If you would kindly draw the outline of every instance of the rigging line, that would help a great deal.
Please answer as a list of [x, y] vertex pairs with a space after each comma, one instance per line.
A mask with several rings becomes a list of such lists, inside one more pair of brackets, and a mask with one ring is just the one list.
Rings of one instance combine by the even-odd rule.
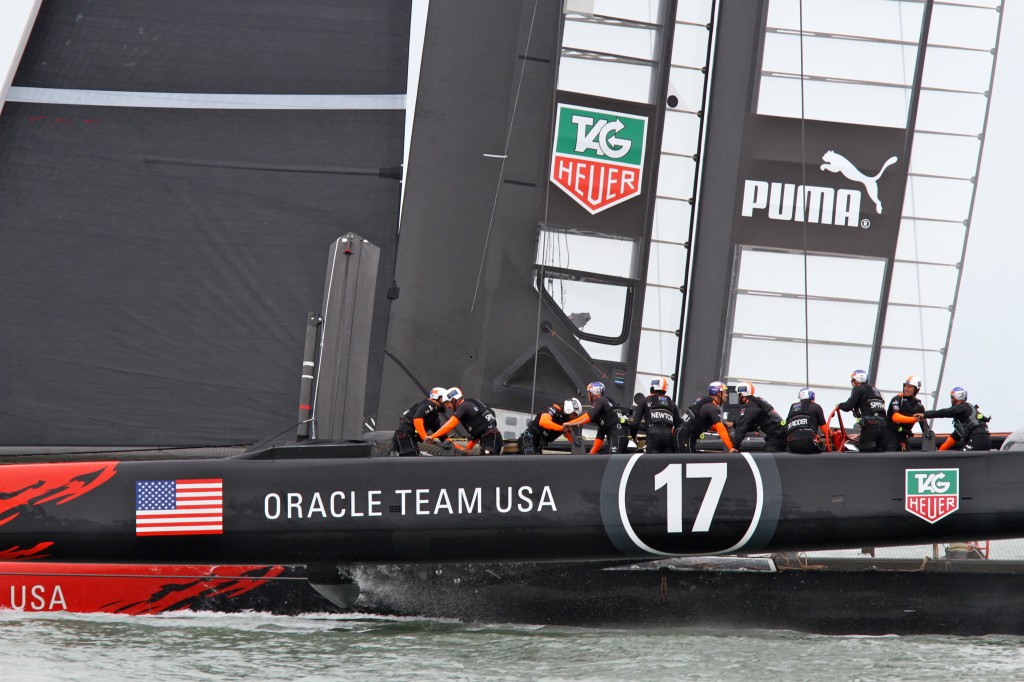
[[[539, 343], [541, 327], [540, 321], [542, 312], [543, 289], [545, 285], [544, 271], [547, 258], [546, 250], [548, 246], [548, 231], [541, 230], [541, 239], [543, 240], [540, 251], [542, 255], [540, 266], [540, 278], [538, 283], [537, 300], [537, 309], [535, 323], [535, 338], [532, 382], [530, 396], [530, 413], [535, 414], [536, 391], [539, 360]], [[545, 220], [547, 213], [547, 193], [551, 190], [547, 190], [545, 200]]]
[[[907, 168], [907, 179], [906, 190], [910, 203], [910, 215], [915, 216], [913, 220], [912, 239], [914, 254], [914, 267], [917, 290], [918, 313], [917, 317], [919, 334], [918, 344], [920, 348], [921, 364], [921, 373], [927, 386], [929, 382], [925, 349], [924, 310], [922, 296], [922, 280], [920, 260], [918, 233], [916, 217], [917, 213], [916, 208], [915, 180], [910, 171], [910, 164], [911, 160], [909, 157], [904, 160]], [[899, 5], [899, 12], [900, 40], [905, 41], [903, 14], [903, 6]], [[905, 49], [901, 47], [902, 76], [906, 79], [906, 58]], [[905, 135], [905, 141], [904, 148], [906, 148], [906, 137], [911, 134], [910, 127], [910, 121], [908, 120]], [[919, 54], [917, 59], [925, 59], [927, 54], [927, 43], [923, 46], [924, 54]], [[905, 91], [905, 102], [909, 111], [910, 94]], [[903, 218], [900, 222], [900, 231], [902, 231]]]
[[[800, 71], [800, 118], [801, 140], [801, 167], [802, 181], [799, 193], [804, 195], [806, 184], [806, 149], [805, 126], [806, 122], [805, 101], [804, 41], [803, 8], [803, 0], [799, 1], [799, 24], [800, 34], [799, 49]], [[809, 287], [808, 283], [807, 214], [805, 197], [793, 197], [798, 200], [794, 207], [799, 206], [803, 207], [802, 227], [803, 231], [803, 251], [804, 319], [805, 331], [804, 338], [805, 360], [805, 385], [810, 385], [809, 370]]]
[[538, 7], [540, 0], [535, 0], [529, 31], [524, 52], [511, 115], [507, 128], [504, 152], [501, 160], [490, 217], [481, 256], [479, 269], [470, 308], [470, 312], [474, 311], [485, 262], [490, 238], [494, 223], [498, 198], [503, 180], [505, 166], [509, 150], [512, 131], [514, 124], [527, 64]]
[[[551, 187], [551, 183], [546, 181], [544, 194], [543, 227], [539, 232], [543, 241], [539, 246], [540, 259], [539, 268], [539, 279], [537, 287], [537, 305], [535, 323], [535, 338], [532, 381], [530, 395], [530, 413], [535, 414], [536, 405], [537, 379], [539, 364], [539, 343], [541, 328], [542, 304], [545, 285], [545, 269], [550, 255], [553, 260], [555, 253], [559, 258], [558, 263], [561, 267], [561, 251], [558, 245], [558, 240], [563, 237], [566, 241], [566, 250], [568, 254], [568, 237], [552, 231], [548, 228], [549, 206]], [[557, 89], [559, 62], [555, 61], [554, 82], [557, 86], [551, 91], [549, 130], [554, 130], [554, 122], [557, 106]], [[564, 285], [562, 283], [561, 304], [564, 310]], [[549, 247], [549, 236], [553, 236], [552, 243]], [[552, 255], [548, 253], [548, 248], [553, 249]], [[537, 4], [533, 10], [536, 14]]]
[[300, 421], [291, 426], [287, 427], [278, 433], [256, 444], [249, 447], [245, 450], [245, 453], [253, 452], [268, 443], [279, 437], [289, 431], [295, 429], [302, 424], [307, 423], [313, 423], [315, 418], [311, 417]]
[[552, 328], [547, 333], [552, 337], [558, 340], [564, 344], [586, 362], [590, 367], [594, 369], [600, 379], [605, 380], [609, 378], [607, 373], [602, 370], [587, 356], [581, 353], [570, 344], [559, 336], [555, 330]]

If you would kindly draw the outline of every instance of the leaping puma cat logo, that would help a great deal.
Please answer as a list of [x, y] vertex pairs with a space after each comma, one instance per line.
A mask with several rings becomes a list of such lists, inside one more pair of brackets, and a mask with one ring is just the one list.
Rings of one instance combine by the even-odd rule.
[[820, 170], [835, 173], [840, 173], [848, 179], [862, 184], [867, 194], [874, 203], [878, 214], [882, 214], [882, 205], [879, 199], [877, 181], [888, 167], [899, 159], [895, 156], [890, 157], [875, 176], [871, 177], [867, 176], [858, 169], [847, 159], [831, 150], [830, 150], [823, 155], [822, 159], [825, 163], [820, 166]]

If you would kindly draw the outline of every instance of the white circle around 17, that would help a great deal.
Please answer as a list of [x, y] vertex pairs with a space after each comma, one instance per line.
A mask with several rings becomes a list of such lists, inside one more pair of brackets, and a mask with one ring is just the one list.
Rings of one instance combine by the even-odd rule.
[[[686, 462], [686, 476], [692, 478], [710, 478], [710, 483], [693, 528], [706, 531], [709, 527], [725, 482], [725, 472], [728, 464], [724, 462]], [[687, 553], [665, 552], [651, 547], [638, 536], [630, 523], [626, 503], [626, 488], [631, 472], [644, 453], [635, 453], [630, 459], [621, 475], [618, 491], [618, 510], [621, 523], [630, 540], [642, 551], [658, 556], [687, 556]], [[681, 510], [681, 484], [683, 463], [674, 463], [668, 465], [655, 479], [656, 489], [667, 487], [669, 516], [666, 520], [670, 532], [681, 532], [682, 518], [673, 516], [675, 510]], [[749, 527], [739, 541], [730, 547], [715, 551], [701, 551], [700, 555], [732, 554], [745, 546], [756, 530], [762, 514], [764, 503], [764, 484], [757, 464], [749, 453], [740, 453], [750, 468], [753, 478], [756, 492], [754, 508]], [[664, 480], [658, 480], [664, 474]], [[674, 484], [678, 479], [679, 485]]]

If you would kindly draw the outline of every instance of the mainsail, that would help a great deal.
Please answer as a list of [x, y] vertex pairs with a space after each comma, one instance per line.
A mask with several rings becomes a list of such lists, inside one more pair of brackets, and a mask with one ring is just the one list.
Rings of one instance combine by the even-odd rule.
[[[306, 313], [320, 308], [327, 247], [347, 231], [359, 234], [382, 248], [379, 289], [390, 286], [399, 201], [398, 167], [402, 162], [410, 7], [406, 0], [366, 0], [340, 3], [256, 1], [244, 5], [172, 0], [165, 2], [47, 2], [42, 5], [0, 119], [0, 277], [3, 281], [0, 425], [5, 444], [160, 445], [251, 443], [294, 428]], [[375, 310], [374, 336], [383, 339], [388, 301], [382, 296]], [[381, 340], [368, 362], [379, 368]]]

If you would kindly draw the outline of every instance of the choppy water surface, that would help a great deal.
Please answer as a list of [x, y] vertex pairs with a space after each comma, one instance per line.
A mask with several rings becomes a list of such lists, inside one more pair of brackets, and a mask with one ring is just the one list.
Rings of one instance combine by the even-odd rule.
[[1015, 680], [1024, 679], [1024, 638], [1001, 636], [979, 637], [844, 637], [809, 635], [785, 631], [723, 631], [678, 629], [622, 631], [511, 625], [472, 625], [446, 621], [349, 615], [286, 617], [259, 615], [187, 614], [131, 617], [126, 616], [0, 612], [0, 674], [5, 682], [28, 680], [225, 680], [236, 679], [291, 680], [738, 680], [764, 679], [793, 680]]

